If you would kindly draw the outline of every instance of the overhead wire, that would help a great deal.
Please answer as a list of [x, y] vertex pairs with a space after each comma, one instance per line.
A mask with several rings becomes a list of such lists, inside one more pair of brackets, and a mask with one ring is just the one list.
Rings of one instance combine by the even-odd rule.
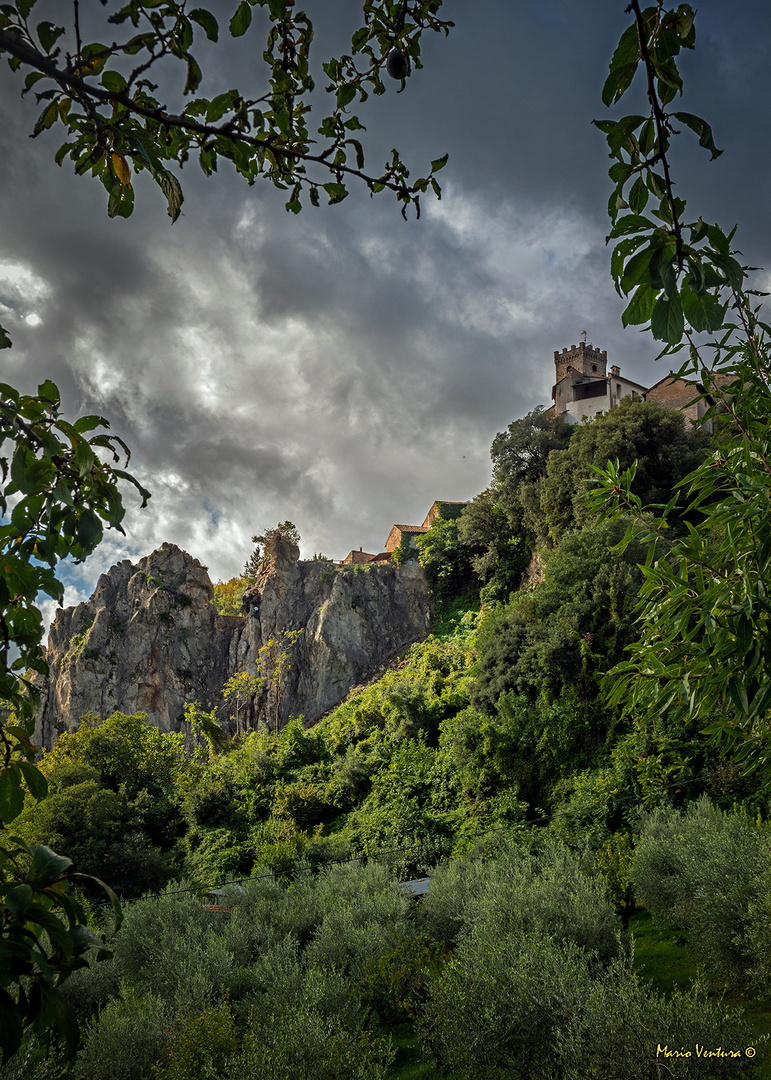
[[[257, 875], [249, 875], [205, 885], [195, 884], [180, 889], [140, 895], [135, 897], [120, 898], [121, 904], [129, 904], [144, 900], [188, 894], [211, 894], [228, 887], [241, 885], [245, 883], [279, 878], [285, 875], [271, 870]], [[370, 860], [377, 861], [394, 854], [403, 854], [424, 848], [426, 841], [415, 841], [395, 848], [381, 849], [322, 862], [316, 865], [308, 864], [295, 866], [286, 875], [297, 876], [303, 873], [311, 873], [328, 867]], [[466, 835], [465, 839], [476, 840], [501, 832], [510, 832], [548, 823], [556, 819], [579, 815], [587, 812], [587, 806], [570, 810], [558, 810], [550, 814], [509, 823]], [[708, 781], [710, 777], [706, 774], [689, 779], [656, 786], [655, 790], [657, 794], [677, 788]], [[613, 798], [612, 808], [626, 802], [640, 799], [639, 792]], [[94, 906], [107, 906], [109, 902], [105, 901]], [[445, 860], [439, 859], [437, 865]]]

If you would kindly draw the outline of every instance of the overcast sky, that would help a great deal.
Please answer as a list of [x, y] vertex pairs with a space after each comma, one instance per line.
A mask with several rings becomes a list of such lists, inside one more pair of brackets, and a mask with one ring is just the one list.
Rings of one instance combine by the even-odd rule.
[[[432, 34], [424, 40], [424, 69], [359, 109], [373, 172], [397, 145], [417, 176], [429, 160], [449, 151], [441, 203], [425, 198], [421, 220], [402, 221], [396, 201], [355, 189], [340, 206], [287, 215], [281, 194], [262, 182], [249, 189], [225, 162], [210, 180], [192, 163], [180, 174], [185, 193], [184, 215], [171, 227], [162, 196], [145, 174], [138, 178], [136, 209], [130, 220], [108, 220], [103, 187], [53, 163], [62, 128], [29, 140], [38, 107], [19, 97], [20, 81], [4, 67], [0, 77], [0, 321], [12, 333], [14, 349], [0, 353], [0, 376], [29, 393], [46, 377], [61, 385], [68, 417], [98, 411], [133, 450], [131, 468], [153, 495], [143, 512], [128, 491], [127, 537], [112, 533], [85, 566], [68, 571], [67, 603], [87, 598], [101, 572], [121, 557], [138, 558], [170, 540], [208, 564], [213, 581], [239, 573], [251, 550], [250, 536], [289, 517], [300, 530], [304, 558], [318, 551], [340, 560], [352, 547], [381, 551], [392, 523], [420, 523], [434, 499], [468, 500], [489, 484], [491, 439], [514, 419], [550, 400], [554, 351], [587, 338], [636, 382], [653, 383], [670, 369], [648, 336], [620, 326], [621, 303], [610, 284], [606, 243], [609, 163], [603, 138], [589, 121], [607, 115], [599, 96], [613, 49], [628, 20], [623, 0], [446, 0], [443, 13], [457, 24], [448, 39]], [[675, 176], [692, 215], [740, 227], [736, 239], [750, 263], [771, 268], [769, 210], [771, 5], [765, 0], [700, 0], [696, 52], [682, 58], [687, 90], [681, 106], [709, 120], [724, 155], [713, 164], [686, 134], [675, 156]], [[256, 33], [206, 56], [206, 95], [236, 84], [248, 97], [253, 61], [263, 50]], [[356, 0], [307, 0], [317, 32], [318, 61], [345, 50], [356, 22]], [[236, 0], [207, 5], [228, 19]]]

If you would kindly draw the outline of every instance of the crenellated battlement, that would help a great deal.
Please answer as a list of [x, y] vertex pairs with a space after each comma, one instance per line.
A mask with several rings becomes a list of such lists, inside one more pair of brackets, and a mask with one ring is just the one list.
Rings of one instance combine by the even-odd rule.
[[577, 345], [572, 345], [569, 349], [563, 348], [562, 352], [554, 351], [554, 357], [556, 372], [556, 380], [557, 384], [573, 370], [588, 378], [605, 378], [607, 374], [607, 350], [595, 350], [592, 345], [582, 342]]

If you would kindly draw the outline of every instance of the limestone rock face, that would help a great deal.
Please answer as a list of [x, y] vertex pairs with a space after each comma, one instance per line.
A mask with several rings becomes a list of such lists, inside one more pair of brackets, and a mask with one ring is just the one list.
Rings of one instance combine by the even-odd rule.
[[[266, 546], [266, 557], [255, 584], [243, 597], [246, 624], [242, 639], [249, 645], [245, 655], [270, 677], [271, 665], [268, 642], [280, 640], [273, 652], [290, 651], [286, 679], [278, 685], [268, 677], [257, 705], [257, 716], [273, 727], [278, 714], [280, 727], [290, 717], [302, 713], [308, 723], [340, 702], [348, 692], [403, 647], [426, 636], [431, 613], [424, 573], [417, 562], [397, 567], [388, 564], [360, 567], [298, 561], [298, 548], [279, 536]], [[302, 630], [293, 643], [280, 644], [284, 631]], [[269, 650], [264, 663], [260, 662], [260, 650]]]
[[381, 664], [405, 646], [426, 636], [431, 606], [420, 565], [343, 568], [331, 564], [299, 561], [299, 549], [279, 536], [266, 548], [266, 558], [254, 584], [244, 596], [243, 616], [218, 616], [212, 603], [213, 587], [204, 566], [174, 545], [166, 544], [134, 565], [126, 559], [101, 576], [91, 600], [58, 613], [50, 631], [48, 648], [49, 676], [36, 726], [37, 744], [51, 746], [59, 732], [76, 727], [84, 714], [106, 716], [117, 710], [128, 713], [143, 712], [163, 731], [178, 730], [186, 702], [196, 702], [207, 710], [215, 708], [226, 729], [234, 708], [223, 702], [222, 687], [231, 676], [244, 672], [256, 678], [255, 691], [239, 701], [239, 725], [281, 727], [293, 716], [302, 716], [307, 725], [341, 701], [351, 688], [372, 675]]

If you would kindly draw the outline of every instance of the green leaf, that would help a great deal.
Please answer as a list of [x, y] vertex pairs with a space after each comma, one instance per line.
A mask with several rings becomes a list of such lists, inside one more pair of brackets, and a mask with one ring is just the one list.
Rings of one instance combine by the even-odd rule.
[[214, 97], [209, 104], [206, 114], [206, 119], [207, 123], [213, 123], [220, 119], [233, 106], [234, 92], [225, 92]]
[[708, 293], [700, 294], [696, 293], [686, 284], [680, 289], [684, 315], [691, 327], [697, 332], [709, 332], [714, 333], [722, 327], [724, 321], [726, 308], [717, 298]]
[[329, 197], [329, 204], [335, 204], [340, 202], [347, 197], [348, 193], [344, 185], [337, 183], [328, 183], [323, 185], [322, 186]]
[[676, 290], [671, 296], [660, 297], [655, 303], [651, 317], [651, 331], [654, 337], [669, 344], [675, 344], [681, 341], [684, 331], [684, 320], [682, 304], [679, 294]]
[[59, 106], [57, 101], [51, 101], [40, 115], [33, 129], [34, 134], [38, 134], [44, 130], [50, 128], [58, 118], [59, 114]]
[[251, 8], [247, 0], [242, 0], [231, 20], [229, 26], [230, 32], [233, 37], [239, 37], [243, 35], [250, 26], [252, 19], [252, 15]]
[[12, 340], [8, 335], [6, 330], [0, 325], [0, 349], [8, 348], [12, 348]]
[[96, 457], [87, 441], [82, 438], [78, 438], [75, 443], [74, 448], [74, 457], [79, 476], [82, 477], [90, 473], [97, 463]]
[[24, 88], [22, 92], [22, 96], [28, 92], [37, 82], [46, 77], [43, 72], [36, 71], [32, 71], [25, 76]]
[[23, 920], [26, 912], [32, 902], [34, 895], [33, 889], [29, 885], [24, 883], [9, 889], [4, 898], [5, 905], [9, 909], [16, 919]]
[[124, 91], [127, 86], [127, 80], [118, 72], [112, 69], [104, 71], [100, 80], [105, 89], [112, 93], [118, 93]]
[[632, 214], [619, 218], [614, 225], [610, 235], [614, 237], [651, 230], [658, 230], [659, 226], [651, 219], [642, 215]]
[[17, 763], [14, 762], [0, 770], [0, 822], [6, 824], [14, 820], [22, 812], [24, 805], [24, 794], [21, 784], [21, 773]]
[[609, 106], [619, 101], [631, 84], [637, 69], [638, 60], [612, 67], [603, 87], [602, 92], [602, 100], [605, 105]]
[[192, 93], [197, 89], [201, 82], [203, 77], [201, 69], [199, 65], [192, 55], [188, 54], [185, 56], [187, 67], [187, 77], [184, 89], [184, 94]]
[[37, 889], [44, 889], [61, 877], [72, 864], [72, 860], [64, 856], [58, 855], [43, 844], [32, 848], [32, 863], [27, 876], [28, 883]]
[[631, 188], [628, 197], [629, 206], [633, 213], [637, 215], [641, 214], [645, 207], [648, 201], [648, 191], [644, 180], [642, 176], [638, 176]]
[[48, 790], [48, 782], [44, 774], [32, 762], [20, 761], [18, 764], [32, 796], [37, 802], [46, 797]]
[[[640, 49], [636, 25], [632, 24], [623, 33], [611, 59], [609, 70], [609, 74], [602, 92], [602, 100], [608, 107], [620, 98], [631, 81], [639, 58]], [[627, 72], [631, 66], [631, 77]]]
[[166, 196], [168, 204], [168, 213], [173, 223], [179, 218], [184, 198], [180, 183], [172, 173], [164, 167], [156, 155], [148, 149], [140, 139], [132, 138], [129, 143], [133, 151], [141, 157], [156, 182]]
[[101, 521], [95, 513], [88, 509], [84, 509], [81, 513], [78, 520], [77, 535], [78, 541], [83, 549], [84, 553], [90, 553], [96, 546], [102, 538], [103, 533]]
[[356, 87], [352, 84], [344, 84], [338, 88], [336, 98], [338, 109], [343, 109], [353, 100], [356, 94]]
[[709, 258], [712, 263], [723, 271], [730, 286], [738, 291], [742, 288], [745, 276], [744, 271], [740, 264], [737, 260], [730, 256], [714, 252], [710, 252], [704, 256]]
[[20, 1048], [23, 1035], [22, 1012], [8, 992], [0, 987], [0, 1047], [3, 1053], [3, 1063]]
[[79, 1039], [79, 1030], [77, 1017], [73, 1009], [60, 993], [47, 983], [40, 981], [37, 988], [41, 998], [41, 1011], [35, 1026], [38, 1031], [43, 1031], [49, 1027], [53, 1027], [64, 1044], [65, 1048], [65, 1059], [69, 1060], [73, 1058], [77, 1050]]
[[622, 322], [624, 326], [646, 323], [651, 319], [657, 298], [657, 291], [647, 284], [642, 284], [636, 290], [629, 304], [622, 315]]
[[724, 152], [716, 147], [714, 141], [712, 130], [709, 124], [701, 118], [692, 114], [684, 112], [678, 112], [674, 114], [674, 118], [687, 126], [699, 136], [699, 145], [709, 150], [711, 155], [711, 160], [715, 159]]
[[728, 682], [727, 691], [729, 696], [739, 712], [746, 715], [749, 711], [749, 707], [747, 689], [744, 683], [737, 675], [732, 675]]
[[355, 54], [362, 49], [369, 39], [370, 35], [370, 31], [368, 27], [362, 27], [355, 32], [352, 36], [351, 42], [352, 46], [352, 53]]
[[73, 425], [73, 430], [78, 434], [93, 430], [99, 426], [110, 427], [109, 422], [103, 417], [91, 414], [79, 418]]
[[38, 386], [38, 396], [56, 408], [60, 405], [61, 401], [60, 393], [55, 383], [51, 380], [47, 380]]
[[83, 60], [88, 61], [82, 65], [89, 75], [100, 74], [110, 56], [110, 49], [102, 43], [96, 42], [92, 42], [83, 46], [82, 52]]
[[133, 211], [134, 196], [133, 189], [130, 185], [115, 183], [115, 185], [110, 191], [108, 202], [108, 215], [110, 218], [121, 217], [126, 218], [130, 217]]
[[444, 167], [448, 163], [449, 153], [447, 153], [440, 158], [431, 161], [431, 171], [434, 172], [438, 171]]
[[219, 27], [216, 18], [206, 9], [199, 8], [189, 12], [189, 18], [203, 28], [208, 39], [215, 42], [218, 40]]

